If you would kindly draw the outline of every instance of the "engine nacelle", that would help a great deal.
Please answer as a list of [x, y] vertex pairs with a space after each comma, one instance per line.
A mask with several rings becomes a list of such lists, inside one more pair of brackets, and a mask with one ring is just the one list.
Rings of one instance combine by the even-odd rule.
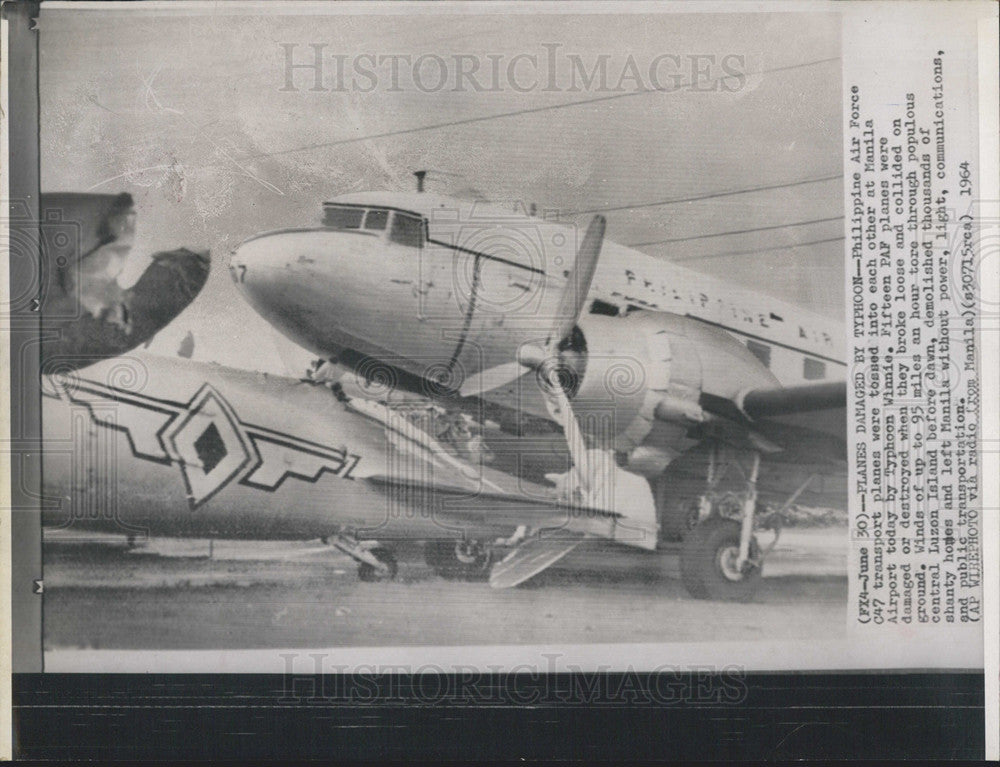
[[629, 453], [644, 444], [657, 424], [667, 424], [685, 430], [706, 418], [698, 401], [703, 393], [735, 400], [741, 392], [753, 387], [777, 385], [777, 380], [747, 348], [725, 332], [687, 317], [657, 312], [637, 311], [623, 318], [587, 314], [561, 349], [562, 362], [576, 374], [569, 389], [575, 412], [583, 430], [609, 445], [612, 438], [616, 449]]

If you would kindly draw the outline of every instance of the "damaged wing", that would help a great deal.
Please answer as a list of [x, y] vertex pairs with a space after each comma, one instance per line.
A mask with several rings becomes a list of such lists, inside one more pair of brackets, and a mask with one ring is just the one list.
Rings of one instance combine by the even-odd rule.
[[122, 354], [149, 341], [191, 303], [205, 285], [210, 269], [209, 254], [184, 248], [152, 254], [151, 263], [132, 287], [123, 290], [117, 280], [132, 254], [136, 216], [131, 195], [56, 193], [41, 195], [42, 227], [41, 249], [44, 292], [40, 310], [42, 314], [42, 364], [44, 372], [69, 371]]
[[424, 430], [390, 407], [360, 398], [348, 401], [348, 407], [382, 424], [388, 441], [393, 447], [393, 462], [386, 469], [358, 476], [392, 494], [395, 499], [426, 509], [430, 507], [446, 529], [449, 522], [512, 527], [524, 526], [536, 531], [558, 531], [562, 542], [568, 534], [577, 543], [585, 537], [599, 537], [646, 549], [656, 548], [656, 531], [614, 510], [569, 500], [558, 488], [534, 483], [483, 465], [475, 465], [453, 455]]

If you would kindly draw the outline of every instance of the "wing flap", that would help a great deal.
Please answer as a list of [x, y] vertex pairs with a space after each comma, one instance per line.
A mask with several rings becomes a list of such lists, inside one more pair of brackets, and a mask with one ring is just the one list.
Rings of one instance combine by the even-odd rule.
[[561, 533], [556, 536], [531, 538], [516, 548], [502, 560], [493, 566], [488, 583], [492, 588], [501, 589], [514, 587], [528, 580], [549, 567], [571, 552], [586, 536]]

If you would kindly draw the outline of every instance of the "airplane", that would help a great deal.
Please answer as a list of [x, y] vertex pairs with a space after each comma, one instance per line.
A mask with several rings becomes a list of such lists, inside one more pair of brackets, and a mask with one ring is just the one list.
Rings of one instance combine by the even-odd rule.
[[[305, 378], [301, 380], [135, 351], [73, 371], [43, 376], [44, 482], [43, 523], [48, 530], [73, 528], [118, 533], [133, 541], [152, 536], [281, 540], [322, 540], [357, 559], [362, 581], [395, 577], [398, 568], [392, 544], [412, 540], [427, 541], [426, 558], [440, 574], [454, 579], [490, 575], [494, 587], [515, 585], [548, 566], [588, 537], [627, 541], [640, 535], [619, 515], [566, 502], [553, 486], [523, 481], [503, 471], [470, 464], [447, 438], [434, 438], [424, 424], [436, 412], [424, 406], [400, 411]], [[518, 567], [495, 562], [494, 547], [519, 552]], [[528, 529], [546, 531], [545, 536], [528, 534]]]
[[[594, 277], [604, 242], [604, 220], [596, 216], [571, 257], [537, 272], [538, 305], [494, 303], [500, 311], [487, 312], [486, 278], [495, 263], [521, 280], [524, 268], [506, 254], [504, 242], [535, 220], [496, 224], [470, 262], [457, 247], [443, 261], [423, 263], [428, 220], [418, 220], [419, 241], [394, 242], [398, 218], [417, 219], [423, 194], [405, 208], [385, 206], [383, 227], [370, 232], [339, 226], [341, 209], [358, 210], [358, 200], [330, 203], [323, 226], [250, 238], [230, 259], [232, 275], [253, 305], [286, 333], [327, 360], [312, 375], [300, 380], [106, 348], [101, 362], [57, 368], [43, 376], [44, 484], [43, 524], [113, 530], [133, 539], [142, 535], [322, 539], [356, 559], [361, 580], [392, 578], [398, 571], [393, 542], [424, 540], [427, 562], [445, 577], [486, 578], [494, 588], [515, 587], [550, 566], [587, 540], [604, 539], [654, 552], [679, 540], [683, 581], [695, 597], [746, 601], [757, 592], [764, 558], [777, 541], [782, 511], [814, 485], [812, 496], [830, 495], [815, 479], [844, 472], [843, 445], [832, 434], [791, 422], [797, 416], [844, 407], [841, 381], [782, 388], [760, 362], [729, 334], [682, 316], [626, 306], [616, 318], [598, 301], [643, 298], [609, 293]], [[464, 304], [460, 289], [416, 316], [398, 294], [362, 303], [368, 285], [407, 283], [413, 299], [442, 296], [428, 283], [471, 265]], [[348, 322], [340, 300], [357, 297], [371, 324]], [[798, 485], [781, 506], [768, 501], [792, 479]], [[769, 527], [775, 535], [768, 547], [760, 546], [755, 533]], [[450, 325], [451, 299], [463, 312], [457, 325]], [[559, 224], [550, 234], [575, 237], [573, 228]], [[366, 223], [375, 203], [366, 201], [362, 213]], [[317, 239], [303, 251], [302, 237]]]
[[[548, 531], [545, 548], [562, 535], [564, 551], [586, 535], [620, 538], [630, 531], [615, 515], [598, 512], [584, 517], [549, 487], [515, 482], [502, 472], [472, 467], [450, 443], [446, 433], [466, 426], [446, 417], [438, 440], [425, 430], [441, 413], [416, 406], [403, 415], [360, 398], [352, 400], [339, 387], [337, 397], [317, 379], [289, 379], [134, 351], [147, 343], [199, 294], [209, 276], [209, 254], [183, 248], [153, 254], [135, 285], [124, 289], [118, 283], [135, 242], [136, 214], [130, 194], [48, 193], [41, 196], [42, 331], [43, 525], [50, 530], [71, 527], [120, 533], [132, 542], [151, 534], [200, 537], [226, 534], [248, 538], [321, 538], [355, 557], [363, 581], [396, 574], [393, 552], [375, 541], [426, 539], [428, 560], [446, 577], [469, 577], [485, 573], [494, 547], [523, 544], [528, 524]], [[502, 572], [494, 569], [494, 585], [502, 585]], [[540, 567], [537, 552], [529, 566]]]
[[[846, 489], [844, 326], [787, 303], [728, 284], [604, 239], [606, 220], [596, 214], [583, 233], [573, 225], [491, 205], [424, 192], [421, 185], [416, 192], [365, 192], [342, 195], [324, 204], [320, 225], [265, 232], [245, 240], [230, 256], [230, 274], [248, 302], [276, 329], [343, 375], [375, 386], [371, 399], [391, 409], [417, 399], [473, 421], [488, 433], [507, 437], [491, 460], [520, 483], [554, 484], [563, 499], [616, 517], [633, 532], [617, 541], [651, 550], [680, 539], [682, 575], [690, 594], [704, 598], [749, 600], [757, 588], [767, 549], [758, 544], [757, 530], [779, 528], [782, 511], [813, 487], [814, 494], [844, 506]], [[559, 539], [543, 545], [536, 540], [528, 553], [512, 552], [496, 565], [492, 585], [514, 585], [565, 555], [571, 547]], [[553, 453], [552, 435], [560, 435], [568, 470], [560, 474], [542, 466]]]

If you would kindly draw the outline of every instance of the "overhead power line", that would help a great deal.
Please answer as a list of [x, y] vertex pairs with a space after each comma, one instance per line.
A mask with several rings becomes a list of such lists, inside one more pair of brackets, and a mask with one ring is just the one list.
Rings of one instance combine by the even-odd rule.
[[[556, 104], [526, 108], [496, 114], [473, 117], [409, 128], [370, 134], [316, 143], [275, 151], [243, 155], [244, 159], [258, 159], [360, 142], [369, 140], [394, 137], [421, 132], [485, 122], [493, 120], [552, 111], [654, 93], [675, 92], [658, 89], [648, 89], [606, 95]], [[841, 57], [831, 57], [823, 59], [772, 68], [746, 74], [750, 76], [777, 73], [838, 61]], [[722, 81], [731, 75], [706, 79], [704, 82]], [[690, 87], [700, 81], [696, 80], [676, 88]]]
[[842, 216], [830, 217], [789, 223], [712, 233], [702, 234], [684, 237], [663, 239], [653, 241], [630, 243], [628, 247], [644, 247], [665, 244], [691, 241], [733, 235], [776, 230], [844, 220]]
[[777, 251], [794, 249], [809, 246], [835, 242], [845, 240], [844, 236], [834, 237], [793, 244], [756, 249], [735, 251], [731, 251], [720, 253], [711, 253], [698, 256], [693, 256], [673, 259], [674, 261], [681, 262], [747, 255]]
[[782, 183], [709, 193], [689, 197], [675, 198], [650, 202], [611, 206], [571, 211], [563, 214], [569, 216], [596, 213], [603, 213], [663, 206], [686, 202], [691, 202], [777, 189], [788, 188], [840, 179], [843, 174], [833, 174], [826, 176]]

